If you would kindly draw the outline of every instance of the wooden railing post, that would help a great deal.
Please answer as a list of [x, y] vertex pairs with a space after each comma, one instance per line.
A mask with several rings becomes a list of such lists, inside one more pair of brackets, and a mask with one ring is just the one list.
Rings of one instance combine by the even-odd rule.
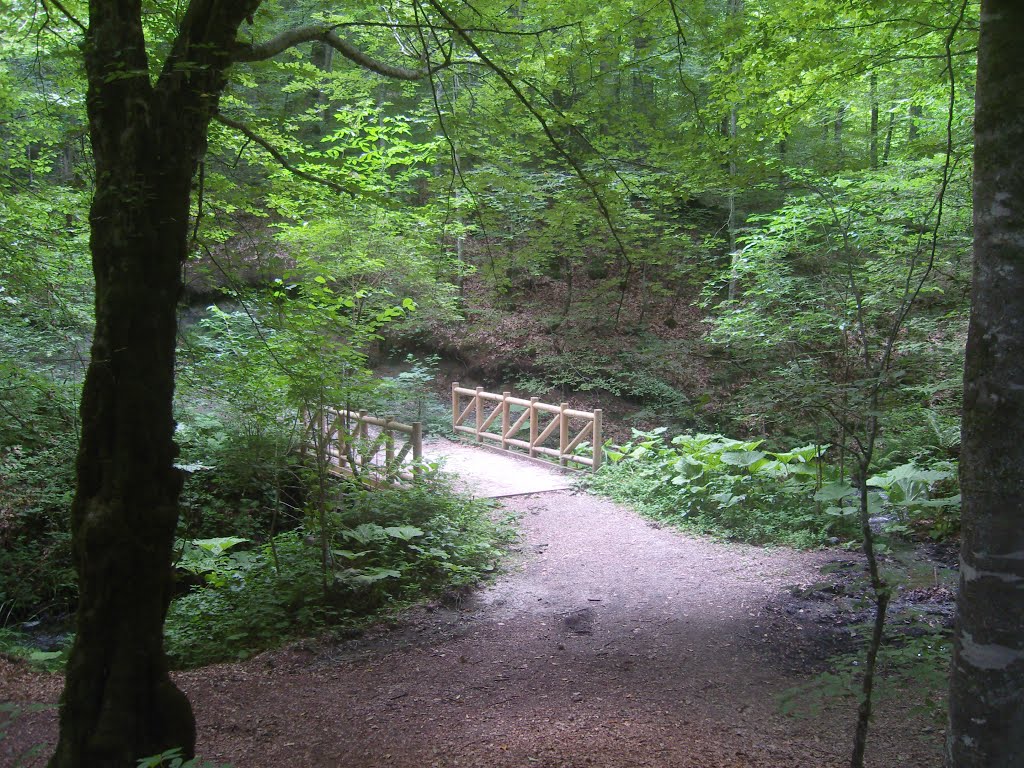
[[482, 387], [477, 387], [476, 390], [475, 402], [476, 424], [476, 430], [475, 434], [476, 442], [482, 442], [481, 431], [482, 433], [483, 415], [483, 400], [480, 394], [484, 391]]
[[414, 481], [420, 478], [422, 474], [422, 468], [421, 466], [423, 457], [422, 438], [422, 422], [413, 422], [411, 438], [412, 444], [413, 466], [412, 472]]
[[458, 392], [459, 386], [459, 382], [456, 381], [452, 383], [452, 421], [453, 433], [458, 425], [460, 412], [459, 407], [459, 396]]
[[508, 450], [507, 435], [510, 425], [510, 405], [507, 398], [511, 397], [511, 393], [507, 391], [502, 393], [502, 421], [501, 432], [502, 430], [501, 447], [504, 450]]
[[390, 417], [386, 417], [382, 428], [384, 436], [385, 450], [385, 466], [387, 472], [391, 473], [395, 455], [394, 446], [394, 442], [390, 425], [392, 420]]
[[559, 423], [559, 462], [562, 467], [567, 465], [566, 457], [569, 440], [569, 418], [566, 412], [569, 404], [564, 402], [560, 404], [560, 410], [558, 415]]
[[536, 455], [535, 451], [538, 433], [538, 425], [537, 420], [538, 410], [535, 405], [539, 401], [539, 397], [531, 397], [529, 409], [530, 413], [529, 424], [530, 435], [529, 442], [530, 443], [529, 454], [532, 458]]
[[603, 456], [602, 419], [602, 409], [594, 409], [593, 436], [593, 458], [592, 469], [595, 473], [600, 467], [602, 462]]

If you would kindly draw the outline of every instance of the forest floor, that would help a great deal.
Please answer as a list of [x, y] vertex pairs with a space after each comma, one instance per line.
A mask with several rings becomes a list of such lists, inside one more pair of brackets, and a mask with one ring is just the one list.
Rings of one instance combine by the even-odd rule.
[[[174, 674], [193, 703], [199, 727], [198, 751], [204, 759], [241, 768], [301, 767], [626, 768], [827, 768], [847, 765], [855, 715], [850, 699], [794, 714], [782, 715], [779, 697], [812, 679], [832, 652], [849, 649], [850, 623], [814, 606], [826, 565], [852, 561], [853, 555], [756, 548], [687, 535], [656, 525], [624, 507], [571, 489], [503, 498], [502, 507], [520, 518], [521, 538], [504, 572], [490, 585], [470, 594], [450, 595], [354, 638], [307, 640], [243, 661]], [[4, 726], [0, 709], [0, 765], [42, 765], [55, 739], [60, 678], [0, 659], [0, 696], [18, 709]], [[941, 764], [942, 730], [936, 723], [912, 712], [912, 696], [892, 696], [881, 703], [872, 727], [867, 763], [874, 768], [914, 768]], [[37, 755], [19, 763], [17, 756], [35, 746]]]

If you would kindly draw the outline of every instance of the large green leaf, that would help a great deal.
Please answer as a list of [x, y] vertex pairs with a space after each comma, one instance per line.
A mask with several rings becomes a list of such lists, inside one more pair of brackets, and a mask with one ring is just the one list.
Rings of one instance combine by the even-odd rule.
[[217, 556], [242, 543], [248, 542], [249, 539], [238, 537], [229, 536], [227, 537], [222, 537], [192, 540], [190, 543], [198, 547], [212, 555]]
[[858, 491], [847, 483], [839, 481], [825, 484], [815, 493], [813, 497], [815, 501], [833, 501], [856, 496]]
[[390, 537], [408, 541], [414, 538], [419, 537], [424, 535], [424, 531], [414, 526], [397, 526], [384, 528], [385, 533]]
[[755, 450], [748, 450], [746, 451], [727, 451], [720, 454], [721, 461], [725, 464], [737, 467], [750, 467], [765, 458], [767, 454], [763, 452]]
[[353, 529], [345, 530], [341, 531], [341, 535], [345, 538], [355, 541], [361, 544], [365, 544], [382, 539], [387, 535], [383, 527], [372, 523], [363, 523]]

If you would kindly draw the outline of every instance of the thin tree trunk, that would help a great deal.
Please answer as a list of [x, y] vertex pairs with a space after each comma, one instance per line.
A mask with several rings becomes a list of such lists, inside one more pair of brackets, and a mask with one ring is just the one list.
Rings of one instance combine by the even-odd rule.
[[886, 618], [891, 595], [889, 585], [882, 579], [875, 549], [874, 533], [871, 529], [867, 480], [871, 467], [873, 447], [878, 428], [873, 416], [869, 427], [868, 452], [859, 462], [859, 473], [857, 485], [860, 496], [859, 511], [865, 557], [867, 561], [870, 580], [875, 603], [875, 613], [862, 680], [862, 692], [858, 713], [851, 763], [851, 768], [863, 768], [868, 734], [873, 708], [873, 696], [878, 654], [883, 643]]
[[870, 120], [869, 145], [870, 167], [877, 170], [879, 162], [878, 144], [879, 124], [879, 112], [877, 74], [872, 72], [869, 79], [870, 87]]
[[837, 154], [840, 158], [843, 153], [843, 136], [844, 122], [846, 111], [846, 105], [840, 105], [836, 113], [833, 123], [833, 140]]
[[882, 165], [886, 165], [889, 160], [895, 121], [895, 112], [890, 110], [889, 115], [889, 120], [885, 136], [883, 153], [881, 161]]
[[[728, 299], [732, 301], [736, 298], [738, 283], [735, 270], [735, 263], [738, 255], [737, 246], [738, 215], [736, 201], [737, 194], [736, 185], [736, 178], [738, 171], [736, 159], [736, 146], [738, 135], [738, 105], [734, 103], [731, 107], [725, 126], [725, 131], [729, 141], [729, 159], [728, 163], [729, 181], [728, 208], [728, 223], [727, 227], [729, 244], [730, 276], [728, 287]], [[728, 13], [731, 20], [738, 25], [744, 6], [743, 0], [729, 0], [728, 7]], [[739, 63], [733, 69], [734, 74], [739, 72]]]
[[568, 252], [564, 252], [562, 257], [564, 272], [564, 281], [566, 290], [565, 299], [563, 303], [562, 314], [559, 325], [567, 321], [570, 314], [574, 297], [574, 271], [572, 259]]
[[945, 762], [946, 768], [1018, 768], [1024, 764], [1024, 439], [1024, 149], [1024, 49], [1018, 35], [1024, 24], [1024, 5], [1017, 0], [982, 0], [975, 127], [974, 216], [975, 258], [965, 372], [961, 462], [962, 512], [962, 550]]
[[923, 108], [919, 105], [911, 104], [908, 109], [908, 117], [909, 123], [907, 140], [910, 142], [916, 141], [920, 132], [918, 121], [923, 115]]

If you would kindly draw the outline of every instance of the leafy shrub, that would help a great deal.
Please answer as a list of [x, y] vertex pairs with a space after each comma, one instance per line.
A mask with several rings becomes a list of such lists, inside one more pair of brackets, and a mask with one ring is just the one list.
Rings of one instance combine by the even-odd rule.
[[590, 351], [578, 351], [539, 355], [535, 361], [541, 372], [537, 377], [522, 377], [515, 382], [520, 389], [535, 392], [542, 392], [552, 389], [577, 392], [602, 391], [638, 402], [651, 404], [667, 412], [683, 410], [689, 405], [686, 396], [663, 378], [664, 360], [656, 363], [635, 351], [622, 352], [613, 356]]
[[[957, 470], [955, 462], [939, 461], [923, 467], [912, 462], [898, 466], [868, 478], [867, 508], [870, 515], [886, 520], [885, 533], [898, 537], [922, 531], [935, 539], [946, 539], [959, 531], [961, 498], [958, 492]], [[854, 516], [858, 504], [844, 504], [845, 500], [859, 498], [857, 490], [844, 481], [833, 481], [821, 487], [815, 494], [815, 500], [832, 503], [825, 510], [827, 514], [838, 516]]]
[[60, 382], [35, 369], [29, 361], [13, 358], [5, 348], [0, 353], [0, 627], [8, 622], [27, 619], [39, 613], [58, 614], [67, 612], [76, 601], [77, 591], [70, 556], [70, 506], [74, 490], [74, 468], [77, 445], [77, 413], [74, 403], [78, 387]]
[[63, 440], [48, 447], [31, 449], [16, 445], [0, 450], [0, 624], [28, 618], [41, 613], [60, 615], [71, 610], [77, 598], [77, 585], [71, 562], [70, 535], [70, 506], [74, 490], [74, 459], [75, 445], [72, 435], [66, 435]]
[[959, 531], [961, 498], [958, 489], [957, 465], [953, 462], [939, 461], [923, 467], [913, 463], [904, 464], [867, 479], [868, 486], [880, 489], [885, 509], [894, 515], [896, 524], [890, 527], [890, 532], [908, 532], [914, 529], [926, 531], [932, 538], [939, 539], [947, 538]]
[[667, 442], [663, 439], [664, 427], [650, 432], [634, 431], [634, 442], [606, 449], [610, 460], [590, 482], [592, 488], [617, 500], [634, 503], [642, 511], [662, 520], [695, 530], [753, 543], [782, 543], [805, 547], [822, 545], [832, 538], [854, 532], [848, 520], [827, 515], [813, 497], [827, 471], [820, 460], [826, 446], [809, 445], [789, 451], [760, 451], [761, 441], [740, 441], [713, 434], [680, 435]]
[[409, 369], [378, 381], [378, 387], [370, 406], [379, 415], [386, 415], [404, 422], [422, 422], [425, 434], [447, 434], [451, 432], [451, 409], [432, 388], [437, 382], [440, 357], [435, 354], [420, 358], [410, 353], [404, 360]]
[[500, 556], [500, 544], [507, 531], [493, 522], [484, 503], [455, 495], [441, 484], [431, 483], [409, 489], [349, 489], [344, 496], [343, 512], [330, 514], [325, 549], [322, 531], [309, 522], [305, 528], [280, 534], [261, 546], [243, 549], [247, 542], [235, 537], [185, 543], [179, 567], [206, 582], [171, 603], [166, 628], [167, 650], [178, 666], [192, 666], [245, 656], [293, 637], [329, 626], [350, 626], [438, 591], [472, 585], [493, 571]]
[[[928, 631], [916, 637], [901, 637], [880, 647], [878, 661], [878, 674], [875, 679], [875, 694], [880, 701], [898, 699], [912, 705], [909, 714], [922, 714], [939, 723], [946, 715], [949, 658], [952, 652], [952, 641], [947, 632]], [[809, 682], [786, 690], [778, 698], [781, 714], [802, 717], [817, 717], [830, 704], [842, 701], [849, 703], [858, 701], [862, 693], [863, 659], [860, 652], [838, 655], [832, 660], [830, 669], [817, 675]], [[859, 633], [866, 637], [871, 630], [863, 625]]]
[[48, 650], [35, 642], [33, 638], [22, 632], [6, 628], [0, 628], [0, 656], [24, 660], [33, 666], [46, 672], [55, 672], [62, 671], [70, 651], [72, 637], [69, 635], [58, 638], [58, 642], [51, 645], [54, 650]]
[[181, 451], [180, 465], [188, 475], [181, 496], [182, 522], [188, 537], [208, 537], [234, 535], [260, 538], [270, 530], [274, 510], [280, 511], [282, 495], [291, 497], [297, 494], [296, 459], [292, 452], [295, 441], [294, 431], [288, 425], [269, 422], [258, 424], [229, 416], [222, 417], [209, 414], [191, 413], [183, 416], [176, 435]]
[[253, 649], [270, 646], [303, 630], [322, 625], [327, 618], [320, 588], [320, 575], [317, 551], [305, 544], [296, 531], [278, 535], [275, 544], [278, 556], [276, 564], [269, 544], [251, 552], [226, 554], [216, 570], [216, 576], [207, 587], [196, 589], [172, 602], [165, 626], [167, 652], [173, 663], [182, 666], [198, 665], [248, 655]]

